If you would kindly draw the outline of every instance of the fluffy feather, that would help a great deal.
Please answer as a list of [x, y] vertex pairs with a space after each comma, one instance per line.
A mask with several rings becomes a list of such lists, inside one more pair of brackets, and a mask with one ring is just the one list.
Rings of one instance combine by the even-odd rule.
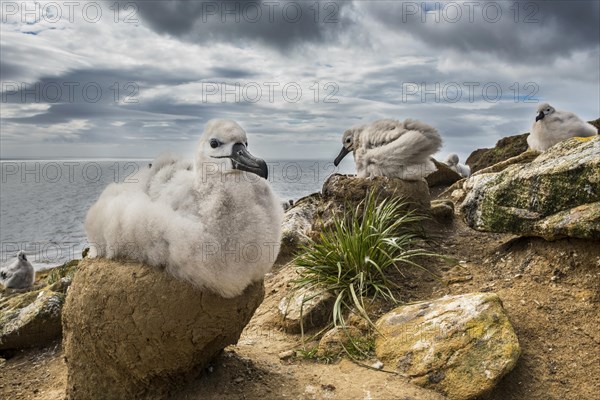
[[597, 135], [598, 131], [594, 126], [582, 120], [576, 115], [570, 112], [557, 110], [547, 103], [543, 103], [537, 109], [538, 113], [536, 119], [532, 127], [531, 132], [527, 139], [528, 144], [531, 149], [539, 151], [544, 151], [561, 141], [573, 137], [587, 137]]
[[27, 258], [24, 252], [20, 251], [17, 256], [17, 259], [11, 264], [0, 269], [0, 281], [6, 288], [25, 289], [29, 288], [35, 283], [35, 272], [33, 267]]
[[420, 121], [409, 119], [401, 122], [396, 120], [382, 119], [365, 126], [349, 129], [343, 135], [343, 145], [347, 151], [353, 151], [357, 170], [357, 176], [362, 177], [382, 176], [395, 177], [410, 180], [418, 180], [437, 170], [430, 158], [442, 146], [442, 141], [436, 129]]
[[[193, 163], [168, 154], [158, 157], [135, 184], [125, 183], [109, 185], [88, 212], [85, 225], [89, 241], [94, 244], [91, 255], [112, 258], [125, 257], [159, 267], [165, 267], [167, 272], [180, 279], [186, 280], [199, 287], [207, 288], [225, 297], [236, 297], [250, 284], [261, 279], [272, 267], [279, 250], [283, 212], [279, 199], [275, 196], [266, 180], [254, 174], [234, 168], [236, 163], [228, 156], [233, 154], [233, 146], [246, 144], [246, 132], [234, 121], [213, 120], [207, 124], [197, 146]], [[212, 148], [211, 139], [222, 143], [216, 148]]]
[[447, 159], [446, 164], [451, 169], [459, 174], [460, 176], [465, 177], [469, 177], [471, 173], [471, 171], [469, 166], [465, 164], [460, 164], [458, 155], [454, 153], [453, 153], [449, 155]]

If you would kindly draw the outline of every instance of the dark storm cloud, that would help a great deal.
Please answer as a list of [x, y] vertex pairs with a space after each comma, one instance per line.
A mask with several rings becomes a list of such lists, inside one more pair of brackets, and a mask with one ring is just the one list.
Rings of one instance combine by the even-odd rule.
[[173, 1], [120, 1], [122, 8], [135, 3], [135, 16], [139, 17], [141, 25], [148, 25], [157, 32], [174, 36], [196, 43], [217, 42], [221, 41], [240, 43], [257, 40], [282, 50], [288, 50], [295, 45], [307, 42], [316, 42], [327, 41], [336, 37], [338, 33], [347, 28], [352, 22], [350, 18], [346, 17], [344, 11], [352, 7], [351, 1], [258, 0], [202, 1], [191, 1], [175, 0]]
[[17, 78], [20, 71], [18, 66], [14, 65], [2, 58], [2, 60], [0, 60], [0, 79], [3, 80], [8, 80], [15, 79]]
[[[558, 56], [569, 56], [572, 52], [580, 50], [592, 50], [597, 51], [600, 34], [600, 2], [583, 0], [555, 1], [526, 1], [516, 2], [481, 0], [468, 2], [450, 2], [380, 1], [371, 3], [363, 10], [385, 24], [387, 28], [408, 34], [423, 41], [434, 48], [442, 50], [452, 49], [466, 54], [472, 51], [493, 54], [512, 62], [537, 62], [553, 60]], [[436, 21], [436, 9], [439, 13]]]

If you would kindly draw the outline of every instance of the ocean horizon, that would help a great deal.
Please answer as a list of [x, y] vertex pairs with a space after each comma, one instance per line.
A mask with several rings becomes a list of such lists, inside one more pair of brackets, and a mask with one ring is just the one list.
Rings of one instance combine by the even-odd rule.
[[[51, 159], [4, 159], [0, 161], [1, 172], [0, 209], [0, 265], [11, 263], [19, 250], [25, 251], [36, 270], [51, 268], [73, 259], [81, 258], [81, 252], [88, 244], [83, 225], [87, 211], [109, 184], [115, 182], [135, 182], [135, 177], [143, 168], [147, 168], [152, 159], [94, 158], [61, 158]], [[353, 168], [343, 164], [340, 168], [334, 166], [331, 160], [308, 159], [298, 160], [283, 159], [268, 162], [270, 175], [268, 179], [275, 193], [284, 200], [296, 200], [321, 190], [324, 180], [333, 173], [354, 173]]]

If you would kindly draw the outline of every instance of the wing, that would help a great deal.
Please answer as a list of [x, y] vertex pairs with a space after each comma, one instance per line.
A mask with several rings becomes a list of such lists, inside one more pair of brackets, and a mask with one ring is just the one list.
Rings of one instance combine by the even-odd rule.
[[597, 129], [590, 124], [584, 121], [575, 114], [570, 112], [560, 111], [553, 114], [550, 124], [554, 136], [561, 139], [576, 136], [593, 136], [597, 134]]
[[169, 153], [165, 153], [158, 157], [153, 161], [152, 166], [147, 173], [144, 190], [152, 200], [158, 199], [178, 175], [192, 172], [192, 163], [188, 160], [184, 160], [179, 157]]
[[405, 165], [418, 164], [427, 162], [431, 155], [438, 151], [441, 147], [442, 141], [436, 131], [425, 131], [411, 130], [403, 133], [395, 140], [385, 145], [367, 151], [365, 155], [366, 163], [376, 163], [394, 165], [400, 166]]
[[1, 271], [0, 272], [0, 279], [2, 280], [6, 280], [10, 276], [9, 273], [9, 272], [3, 270]]

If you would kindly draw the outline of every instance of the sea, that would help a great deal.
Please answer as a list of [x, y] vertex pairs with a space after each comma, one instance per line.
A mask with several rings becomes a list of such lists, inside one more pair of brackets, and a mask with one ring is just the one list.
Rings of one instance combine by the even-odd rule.
[[[9, 160], [1, 161], [0, 202], [0, 265], [11, 263], [22, 249], [37, 271], [57, 266], [72, 259], [81, 258], [81, 252], [88, 244], [83, 225], [87, 211], [108, 184], [115, 182], [132, 182], [143, 168], [147, 168], [151, 160], [102, 159], [98, 160]], [[326, 178], [334, 173], [354, 173], [352, 163], [343, 163], [341, 169], [334, 166], [331, 160], [282, 160], [269, 163], [269, 181], [275, 193], [285, 200], [297, 200], [312, 193], [320, 191]]]

